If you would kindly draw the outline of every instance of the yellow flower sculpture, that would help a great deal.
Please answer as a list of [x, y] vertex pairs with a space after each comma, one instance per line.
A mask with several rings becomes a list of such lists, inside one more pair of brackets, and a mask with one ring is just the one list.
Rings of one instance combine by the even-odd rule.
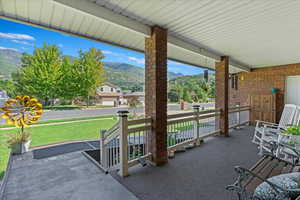
[[0, 108], [4, 113], [2, 114], [2, 118], [6, 119], [6, 123], [16, 125], [14, 126], [19, 127], [23, 128], [28, 126], [35, 122], [39, 121], [38, 120], [41, 116], [43, 112], [42, 109], [42, 104], [39, 103], [37, 99], [29, 97], [30, 96], [18, 96], [14, 99], [9, 99], [5, 102], [5, 106], [1, 108]]

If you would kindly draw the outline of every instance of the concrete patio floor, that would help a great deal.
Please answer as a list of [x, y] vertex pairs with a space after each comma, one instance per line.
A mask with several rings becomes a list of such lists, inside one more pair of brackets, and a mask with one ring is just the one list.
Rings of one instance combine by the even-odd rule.
[[227, 138], [221, 137], [215, 137], [206, 139], [204, 144], [200, 147], [189, 150], [183, 153], [177, 153], [174, 159], [171, 159], [167, 165], [163, 167], [154, 167], [149, 165], [145, 167], [137, 166], [130, 169], [130, 176], [124, 179], [120, 178], [115, 172], [106, 175], [96, 166], [83, 155], [81, 151], [87, 149], [91, 149], [99, 147], [99, 143], [95, 142], [83, 142], [38, 149], [21, 156], [12, 156], [12, 163], [3, 196], [3, 200], [17, 200], [21, 199], [28, 200], [67, 200], [71, 199], [79, 200], [83, 199], [92, 200], [132, 200], [138, 199], [147, 200], [179, 200], [186, 199], [193, 200], [230, 199], [229, 193], [225, 190], [225, 186], [232, 183], [236, 176], [234, 170], [234, 166], [238, 165], [249, 167], [255, 163], [258, 158], [256, 146], [250, 142], [253, 131], [253, 127], [246, 127], [241, 130], [231, 132], [231, 137]]
[[139, 199], [146, 200], [219, 200], [219, 199], [226, 200], [233, 199], [230, 192], [225, 190], [225, 186], [233, 183], [237, 176], [234, 171], [234, 166], [238, 165], [246, 167], [251, 167], [259, 159], [258, 150], [255, 145], [251, 143], [252, 136], [254, 131], [254, 127], [245, 127], [240, 130], [235, 130], [230, 133], [231, 137], [226, 138], [220, 137], [208, 138], [201, 147], [192, 149], [182, 153], [177, 153], [174, 159], [171, 159], [167, 165], [163, 167], [156, 167], [148, 166], [143, 168], [139, 166], [129, 169], [130, 176], [124, 179], [121, 178], [114, 173], [113, 176], [129, 190], [135, 194]]
[[[3, 200], [81, 200], [85, 199], [90, 200], [138, 200], [135, 196], [113, 178], [109, 175], [104, 174], [101, 170], [84, 156], [80, 151], [79, 147], [73, 149], [69, 144], [66, 154], [60, 155], [56, 155], [41, 149], [39, 153], [33, 151], [21, 156], [12, 156], [12, 162], [11, 169], [8, 175], [8, 180], [4, 191]], [[80, 147], [85, 149], [90, 146], [79, 143]], [[54, 151], [63, 153], [60, 148], [55, 148]], [[43, 154], [46, 158], [41, 158]]]

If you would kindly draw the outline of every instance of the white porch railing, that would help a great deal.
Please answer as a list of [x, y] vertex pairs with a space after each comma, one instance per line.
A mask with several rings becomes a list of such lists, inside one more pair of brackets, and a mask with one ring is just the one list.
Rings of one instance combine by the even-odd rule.
[[117, 169], [121, 170], [119, 175], [124, 176], [128, 175], [128, 168], [135, 165], [140, 163], [143, 164], [145, 163], [145, 159], [148, 159], [151, 155], [149, 151], [148, 142], [149, 135], [151, 131], [151, 118], [147, 118], [135, 120], [128, 120], [127, 116], [127, 112], [121, 112], [119, 116], [119, 122], [107, 131], [101, 130], [100, 155], [100, 166], [106, 171]]
[[[119, 112], [119, 122], [110, 129], [106, 131], [101, 131], [100, 158], [100, 166], [106, 171], [118, 169], [121, 176], [127, 176], [129, 168], [135, 165], [140, 164], [144, 165], [146, 160], [151, 158], [151, 151], [148, 145], [151, 132], [151, 118], [147, 118], [134, 120], [128, 120], [127, 116], [128, 112]], [[220, 110], [210, 110], [200, 111], [199, 107], [195, 106], [194, 111], [184, 113], [168, 115], [167, 122], [167, 143], [169, 156], [173, 155], [175, 151], [184, 150], [189, 147], [198, 146], [204, 138], [218, 134], [220, 132], [219, 127]], [[249, 112], [250, 108], [247, 106], [242, 107], [229, 108], [229, 116], [230, 128], [238, 127], [249, 122]]]
[[240, 126], [246, 124], [250, 122], [250, 106], [235, 106], [237, 107], [233, 107], [229, 108], [229, 128], [240, 128]]
[[106, 131], [107, 130], [101, 130], [100, 143], [100, 166], [106, 171], [116, 169], [119, 167], [120, 159], [120, 134], [120, 130], [119, 123], [117, 123], [110, 129]]
[[199, 111], [199, 107], [195, 107], [194, 112], [190, 112], [178, 114], [168, 115], [168, 152], [171, 157], [174, 153], [174, 151], [183, 150], [187, 147], [192, 146], [198, 146], [203, 139], [210, 136], [217, 134], [219, 131], [219, 127], [216, 123], [217, 117], [221, 115], [219, 110], [215, 110]]

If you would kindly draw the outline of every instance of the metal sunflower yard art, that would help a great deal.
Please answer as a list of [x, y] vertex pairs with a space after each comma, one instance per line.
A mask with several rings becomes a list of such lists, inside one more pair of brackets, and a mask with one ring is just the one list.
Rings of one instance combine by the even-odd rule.
[[26, 96], [18, 96], [14, 99], [9, 99], [5, 102], [5, 106], [0, 109], [4, 112], [2, 116], [6, 121], [7, 124], [13, 125], [20, 129], [18, 133], [11, 135], [8, 141], [8, 145], [12, 148], [12, 152], [16, 154], [22, 153], [28, 151], [30, 143], [30, 132], [24, 130], [24, 128], [29, 126], [34, 123], [38, 121], [42, 114], [43, 113], [42, 108], [42, 104], [39, 103], [37, 99]]

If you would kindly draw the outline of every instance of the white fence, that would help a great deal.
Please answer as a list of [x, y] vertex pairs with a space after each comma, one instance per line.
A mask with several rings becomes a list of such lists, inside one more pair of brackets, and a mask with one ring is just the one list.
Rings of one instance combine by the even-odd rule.
[[[100, 158], [101, 167], [106, 171], [117, 169], [120, 169], [120, 176], [127, 176], [129, 168], [137, 164], [144, 164], [147, 159], [151, 159], [151, 150], [149, 145], [151, 130], [151, 118], [147, 118], [134, 120], [128, 120], [127, 116], [127, 112], [121, 112], [120, 115], [119, 122], [110, 129], [106, 131], [101, 131]], [[173, 155], [175, 151], [184, 149], [190, 146], [198, 146], [204, 138], [218, 134], [220, 132], [219, 127], [220, 110], [213, 110], [199, 111], [199, 107], [195, 107], [194, 111], [190, 112], [168, 115], [167, 120], [167, 143], [169, 155]], [[250, 109], [247, 105], [243, 107], [235, 107], [229, 109], [229, 124], [230, 128], [236, 128], [244, 124], [249, 122]]]

